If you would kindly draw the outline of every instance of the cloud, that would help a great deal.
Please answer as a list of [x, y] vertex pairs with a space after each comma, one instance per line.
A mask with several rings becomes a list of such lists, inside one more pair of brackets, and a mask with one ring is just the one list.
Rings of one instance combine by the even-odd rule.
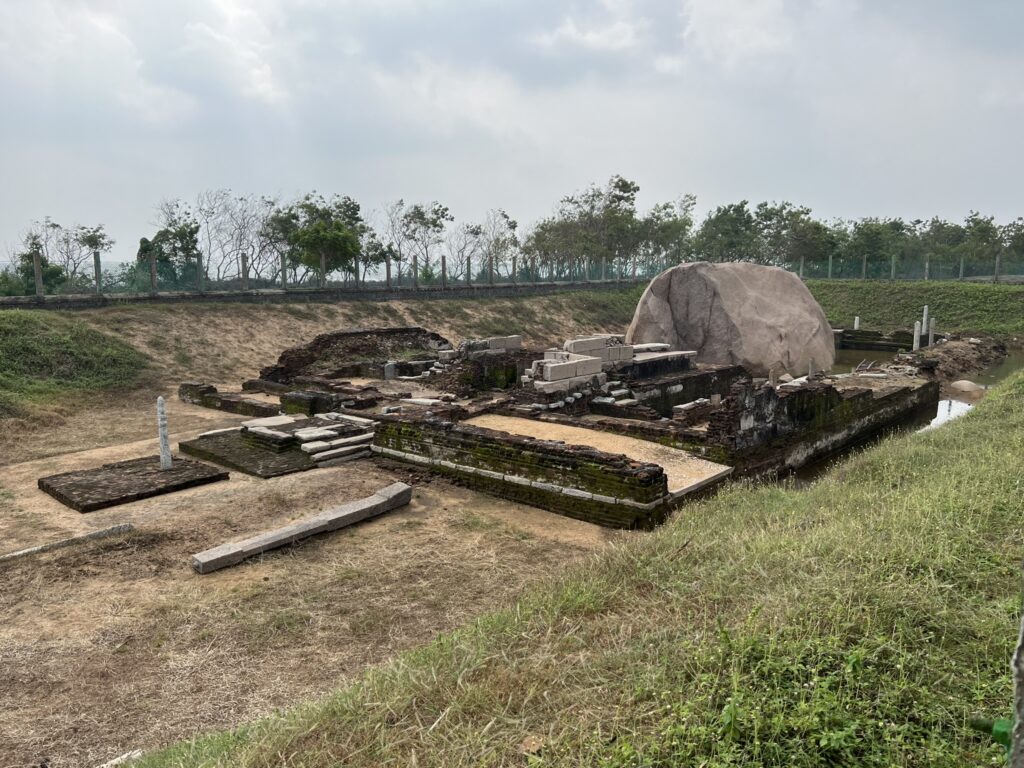
[[549, 212], [561, 196], [618, 172], [638, 181], [643, 205], [695, 192], [705, 208], [740, 199], [785, 199], [809, 205], [822, 216], [962, 214], [973, 207], [1010, 219], [1019, 214], [1018, 180], [1024, 173], [1016, 127], [1024, 121], [1024, 53], [1013, 31], [1024, 25], [1022, 4], [855, 3], [836, 0], [586, 0], [464, 3], [453, 0], [177, 0], [173, 3], [140, 3], [135, 0], [5, 0], [0, 3], [0, 82], [6, 120], [0, 121], [0, 166], [15, 183], [0, 185], [0, 253], [31, 220], [49, 215], [62, 222], [106, 223], [127, 259], [139, 237], [151, 233], [152, 207], [161, 199], [226, 186], [241, 192], [297, 194], [313, 189], [354, 195], [370, 210], [396, 197], [443, 200], [461, 221], [478, 219], [489, 207], [502, 206], [524, 224]]
[[613, 20], [603, 25], [589, 26], [581, 26], [573, 17], [566, 17], [555, 30], [537, 35], [535, 39], [545, 48], [556, 48], [563, 43], [567, 43], [596, 51], [620, 51], [634, 48], [639, 43], [639, 36], [635, 23], [622, 19]]
[[707, 59], [732, 69], [749, 59], [783, 54], [791, 51], [795, 43], [793, 25], [783, 0], [685, 0], [683, 7], [684, 28], [683, 39]]

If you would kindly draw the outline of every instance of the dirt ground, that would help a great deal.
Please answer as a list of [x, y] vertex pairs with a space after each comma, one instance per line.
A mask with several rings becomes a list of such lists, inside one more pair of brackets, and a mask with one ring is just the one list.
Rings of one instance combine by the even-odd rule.
[[[178, 402], [175, 387], [183, 379], [201, 379], [231, 392], [284, 350], [329, 329], [416, 322], [458, 341], [467, 319], [413, 318], [400, 304], [343, 309], [332, 307], [239, 307], [228, 323], [217, 312], [109, 309], [82, 315], [148, 353], [154, 362], [145, 386], [129, 393], [86, 396], [55, 403], [40, 419], [0, 421], [0, 554], [127, 521], [136, 525], [135, 533], [0, 564], [0, 766], [94, 766], [133, 749], [152, 749], [210, 729], [227, 728], [322, 694], [401, 650], [420, 645], [482, 613], [508, 604], [526, 584], [557, 572], [616, 538], [627, 535], [460, 488], [416, 470], [371, 459], [263, 481], [232, 471], [231, 480], [82, 515], [37, 490], [38, 477], [156, 453], [154, 399], [166, 395], [173, 444], [207, 430], [234, 425], [245, 418]], [[189, 566], [190, 553], [265, 530], [368, 494], [397, 479], [415, 486], [412, 504], [379, 518], [204, 577]]]
[[[475, 493], [399, 466], [361, 460], [341, 467], [261, 480], [233, 472], [231, 480], [84, 515], [71, 511], [35, 488], [38, 476], [155, 452], [155, 441], [146, 440], [9, 465], [2, 473], [0, 552], [124, 522], [135, 523], [136, 533], [0, 564], [0, 612], [6, 617], [0, 629], [0, 765], [92, 766], [135, 748], [150, 749], [208, 729], [228, 727], [328, 691], [366, 667], [505, 603], [525, 585], [623, 534]], [[188, 564], [191, 553], [358, 498], [398, 478], [415, 486], [412, 505], [355, 528], [318, 538], [212, 575], [197, 576]], [[238, 418], [177, 403], [171, 422], [205, 421], [203, 429]]]

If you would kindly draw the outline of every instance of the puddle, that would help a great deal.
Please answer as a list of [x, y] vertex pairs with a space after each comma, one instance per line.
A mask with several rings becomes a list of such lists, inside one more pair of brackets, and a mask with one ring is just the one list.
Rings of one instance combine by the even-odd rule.
[[936, 416], [926, 425], [915, 431], [923, 432], [940, 426], [968, 412], [974, 406], [970, 403], [956, 400], [947, 399], [939, 400]]

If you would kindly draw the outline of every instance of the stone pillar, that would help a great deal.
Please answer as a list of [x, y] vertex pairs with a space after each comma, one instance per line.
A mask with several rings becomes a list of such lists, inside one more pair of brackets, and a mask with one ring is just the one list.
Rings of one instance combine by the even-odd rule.
[[101, 267], [100, 252], [97, 250], [93, 252], [94, 272], [95, 290], [97, 294], [102, 293], [102, 280]]
[[913, 351], [917, 352], [920, 348], [921, 324], [921, 320], [916, 320], [914, 326]]
[[161, 470], [168, 470], [172, 468], [172, 457], [169, 443], [167, 419], [164, 398], [160, 395], [157, 399], [157, 420], [160, 451], [160, 466]]
[[931, 347], [934, 343], [936, 325], [936, 321], [933, 315], [929, 320], [927, 345]]
[[817, 372], [815, 361], [812, 357], [809, 362], [808, 377], [809, 378], [813, 377]]
[[921, 323], [921, 332], [923, 333], [927, 331], [929, 319], [929, 308], [927, 304], [923, 308], [923, 313]]
[[854, 321], [853, 328], [855, 331], [860, 330], [860, 318], [859, 316], [855, 316]]

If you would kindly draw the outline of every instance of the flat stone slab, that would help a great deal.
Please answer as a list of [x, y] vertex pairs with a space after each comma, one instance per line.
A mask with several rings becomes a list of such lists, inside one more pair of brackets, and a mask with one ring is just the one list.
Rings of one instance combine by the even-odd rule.
[[228, 543], [203, 551], [192, 556], [192, 566], [201, 575], [236, 564], [250, 557], [318, 534], [336, 530], [360, 522], [409, 503], [413, 488], [403, 483], [394, 483], [365, 498], [343, 504], [332, 509], [297, 522], [238, 542]]
[[242, 431], [206, 435], [179, 443], [179, 450], [183, 453], [258, 477], [267, 478], [313, 469], [315, 465], [306, 454], [301, 451], [297, 443], [279, 450], [250, 439], [246, 439]]
[[38, 487], [64, 504], [80, 512], [85, 513], [221, 480], [227, 480], [230, 474], [220, 469], [201, 462], [176, 457], [170, 470], [161, 470], [158, 455], [103, 465], [97, 468], [54, 475], [38, 479]]

